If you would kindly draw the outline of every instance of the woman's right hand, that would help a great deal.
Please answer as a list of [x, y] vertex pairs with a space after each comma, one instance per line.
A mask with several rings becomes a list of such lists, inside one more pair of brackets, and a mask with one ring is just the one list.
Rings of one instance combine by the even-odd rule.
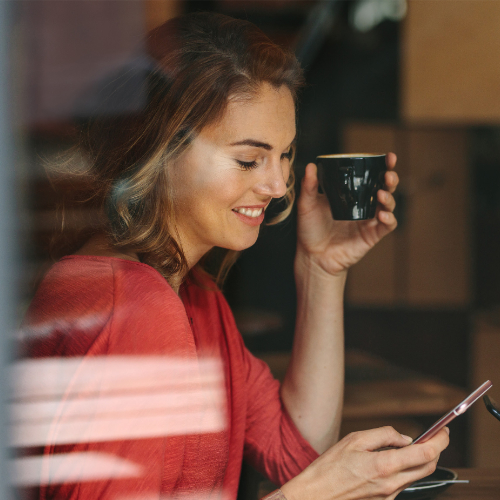
[[[435, 469], [441, 452], [449, 445], [448, 429], [442, 430], [432, 438], [424, 443], [407, 446], [411, 441], [391, 427], [383, 427], [376, 429], [351, 433], [334, 445], [297, 476], [281, 487], [282, 491], [287, 500], [329, 500], [392, 499], [409, 484], [432, 473]], [[386, 447], [397, 447], [394, 450], [375, 451]]]

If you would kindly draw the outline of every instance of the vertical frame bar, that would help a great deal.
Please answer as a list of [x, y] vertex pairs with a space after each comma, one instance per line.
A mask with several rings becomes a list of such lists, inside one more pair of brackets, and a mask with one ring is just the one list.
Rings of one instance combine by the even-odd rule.
[[13, 125], [10, 94], [11, 65], [10, 61], [11, 49], [10, 45], [13, 8], [14, 2], [0, 0], [0, 368], [2, 375], [0, 379], [0, 499], [11, 500], [14, 494], [9, 483], [7, 436], [7, 428], [8, 412], [7, 408], [8, 386], [9, 377], [6, 376], [10, 360], [9, 340], [12, 336], [18, 297], [15, 276], [16, 235], [14, 229], [17, 220], [15, 206], [15, 196], [16, 192], [12, 129]]

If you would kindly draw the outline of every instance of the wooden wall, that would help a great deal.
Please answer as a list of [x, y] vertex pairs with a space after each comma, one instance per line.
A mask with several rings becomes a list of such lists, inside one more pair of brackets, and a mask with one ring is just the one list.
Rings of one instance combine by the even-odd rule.
[[487, 123], [498, 124], [500, 120], [500, 101], [499, 97], [500, 79], [500, 2], [492, 0], [409, 0], [407, 15], [402, 27], [401, 38], [401, 111], [404, 120], [408, 122], [451, 124], [482, 124]]
[[467, 156], [467, 132], [460, 128], [413, 127], [382, 124], [362, 124], [352, 123], [344, 129], [343, 151], [394, 151], [398, 156], [397, 168], [401, 181], [397, 200], [399, 205], [399, 227], [349, 272], [347, 299], [353, 305], [386, 306], [400, 305], [426, 307], [465, 307], [471, 302], [470, 269], [470, 200], [471, 194]]

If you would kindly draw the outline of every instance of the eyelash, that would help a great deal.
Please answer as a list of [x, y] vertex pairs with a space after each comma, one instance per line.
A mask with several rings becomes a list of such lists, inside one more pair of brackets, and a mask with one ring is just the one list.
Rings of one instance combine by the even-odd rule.
[[255, 161], [249, 162], [245, 162], [238, 160], [236, 160], [239, 165], [245, 170], [250, 170], [257, 167], [257, 162]]
[[[245, 170], [250, 170], [257, 167], [258, 166], [257, 162], [258, 161], [246, 162], [240, 160], [236, 160], [239, 165]], [[283, 153], [281, 156], [282, 159], [286, 159], [291, 160], [292, 156], [292, 150], [291, 150], [286, 153]]]

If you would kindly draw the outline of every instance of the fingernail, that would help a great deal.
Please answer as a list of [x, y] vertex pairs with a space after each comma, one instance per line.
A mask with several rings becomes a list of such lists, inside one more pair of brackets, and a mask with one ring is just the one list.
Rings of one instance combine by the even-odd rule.
[[448, 427], [444, 427], [444, 428], [449, 436], [450, 432], [450, 431]]
[[410, 437], [406, 435], [401, 434], [402, 437], [409, 443], [413, 442], [413, 439]]

